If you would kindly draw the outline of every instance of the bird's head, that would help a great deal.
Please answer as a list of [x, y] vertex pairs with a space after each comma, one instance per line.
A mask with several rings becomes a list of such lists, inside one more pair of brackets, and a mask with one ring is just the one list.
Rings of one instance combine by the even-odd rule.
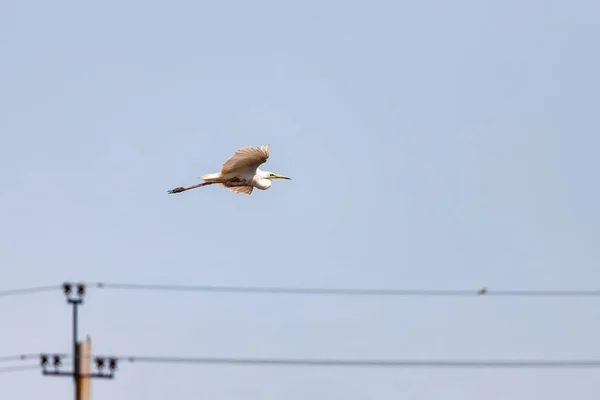
[[265, 171], [265, 177], [268, 179], [282, 179], [291, 180], [291, 178], [268, 171]]

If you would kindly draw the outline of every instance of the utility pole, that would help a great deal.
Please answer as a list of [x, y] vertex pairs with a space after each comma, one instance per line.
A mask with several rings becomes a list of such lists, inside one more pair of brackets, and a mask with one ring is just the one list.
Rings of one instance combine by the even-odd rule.
[[[73, 307], [72, 317], [73, 353], [73, 367], [72, 371], [59, 371], [62, 364], [60, 355], [53, 355], [53, 361], [54, 371], [47, 370], [49, 359], [48, 355], [41, 354], [41, 363], [43, 376], [62, 376], [73, 377], [74, 381], [74, 395], [75, 400], [91, 400], [91, 378], [112, 379], [117, 365], [117, 361], [115, 357], [108, 360], [108, 373], [103, 372], [105, 361], [103, 358], [96, 358], [96, 365], [99, 372], [95, 373], [91, 372], [91, 341], [89, 338], [85, 341], [78, 342], [78, 307], [83, 304], [83, 298], [85, 294], [85, 284], [80, 284], [74, 285], [70, 283], [66, 283], [62, 285], [64, 293], [67, 298], [67, 303]], [[77, 289], [74, 294], [74, 290], [75, 285]]]
[[79, 365], [80, 379], [78, 387], [80, 400], [91, 400], [91, 378], [89, 377], [92, 372], [91, 369], [91, 340], [89, 338], [85, 341], [78, 342]]

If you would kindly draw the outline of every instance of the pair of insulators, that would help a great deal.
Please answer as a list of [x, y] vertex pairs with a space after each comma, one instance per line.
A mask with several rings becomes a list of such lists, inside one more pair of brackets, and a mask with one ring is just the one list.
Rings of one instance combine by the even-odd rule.
[[[64, 282], [63, 287], [64, 292], [67, 296], [71, 294], [73, 290], [73, 286], [76, 286], [69, 283], [65, 283]], [[83, 284], [77, 284], [77, 294], [82, 297], [85, 293], [85, 285]]]
[[[95, 359], [96, 365], [99, 370], [102, 370], [105, 366], [106, 360], [103, 358], [99, 357]], [[117, 367], [117, 359], [113, 358], [109, 358], [108, 361], [108, 368], [111, 370], [115, 370]]]
[[[53, 362], [52, 362], [54, 367], [58, 367], [62, 364], [61, 361], [61, 357], [58, 355], [54, 355], [52, 358]], [[45, 367], [46, 366], [47, 366], [49, 361], [47, 355], [42, 355], [41, 358], [41, 366]]]

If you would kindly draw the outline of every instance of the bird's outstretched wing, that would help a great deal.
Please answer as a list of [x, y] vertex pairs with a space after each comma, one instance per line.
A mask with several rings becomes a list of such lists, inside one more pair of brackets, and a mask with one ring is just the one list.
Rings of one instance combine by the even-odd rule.
[[235, 152], [233, 156], [224, 163], [221, 170], [221, 176], [230, 173], [237, 173], [242, 171], [255, 170], [269, 158], [269, 144], [259, 147], [261, 148], [248, 146], [242, 148]]

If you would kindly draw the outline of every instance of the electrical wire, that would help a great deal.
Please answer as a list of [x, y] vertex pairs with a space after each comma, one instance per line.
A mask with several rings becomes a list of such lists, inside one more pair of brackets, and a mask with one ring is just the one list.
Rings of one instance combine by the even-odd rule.
[[280, 294], [305, 294], [328, 295], [442, 295], [446, 296], [453, 295], [476, 295], [477, 291], [455, 290], [411, 290], [379, 289], [342, 289], [320, 288], [268, 287], [234, 286], [221, 286], [201, 285], [197, 286], [181, 285], [162, 285], [140, 284], [118, 283], [94, 283], [97, 288], [107, 289], [130, 290], [171, 291], [239, 293]]
[[40, 358], [41, 354], [19, 354], [21, 355], [0, 356], [0, 362], [4, 362], [19, 361], [37, 358]]
[[58, 290], [62, 287], [59, 285], [55, 285], [51, 286], [43, 286], [24, 288], [5, 290], [0, 291], [0, 297], [3, 297], [15, 295], [31, 294]]
[[[477, 290], [446, 290], [424, 289], [367, 289], [353, 288], [349, 289], [321, 288], [275, 287], [247, 286], [188, 285], [139, 284], [133, 283], [116, 283], [92, 282], [85, 285], [97, 289], [120, 290], [189, 292], [222, 293], [309, 295], [365, 296], [427, 296], [460, 297], [483, 296], [528, 297], [600, 297], [600, 290], [491, 290], [484, 287]], [[0, 291], [0, 297], [47, 292], [57, 290], [62, 290], [62, 285], [58, 285], [24, 288]]]
[[182, 357], [138, 356], [118, 356], [113, 358], [120, 361], [142, 363], [200, 364], [254, 366], [337, 367], [382, 368], [600, 368], [600, 360], [407, 360], [367, 360], [345, 359], [304, 359], [282, 358], [247, 358], [199, 357], [194, 358]]
[[109, 283], [98, 282], [87, 284], [100, 289], [131, 290], [165, 291], [209, 292], [218, 293], [243, 293], [266, 294], [293, 294], [316, 295], [375, 296], [493, 296], [576, 296], [581, 297], [600, 296], [600, 290], [490, 290], [486, 288], [475, 290], [437, 290], [415, 289], [349, 289], [315, 288], [273, 287], [239, 286], [223, 286], [201, 285], [197, 286], [183, 285], [140, 284], [130, 283]]

